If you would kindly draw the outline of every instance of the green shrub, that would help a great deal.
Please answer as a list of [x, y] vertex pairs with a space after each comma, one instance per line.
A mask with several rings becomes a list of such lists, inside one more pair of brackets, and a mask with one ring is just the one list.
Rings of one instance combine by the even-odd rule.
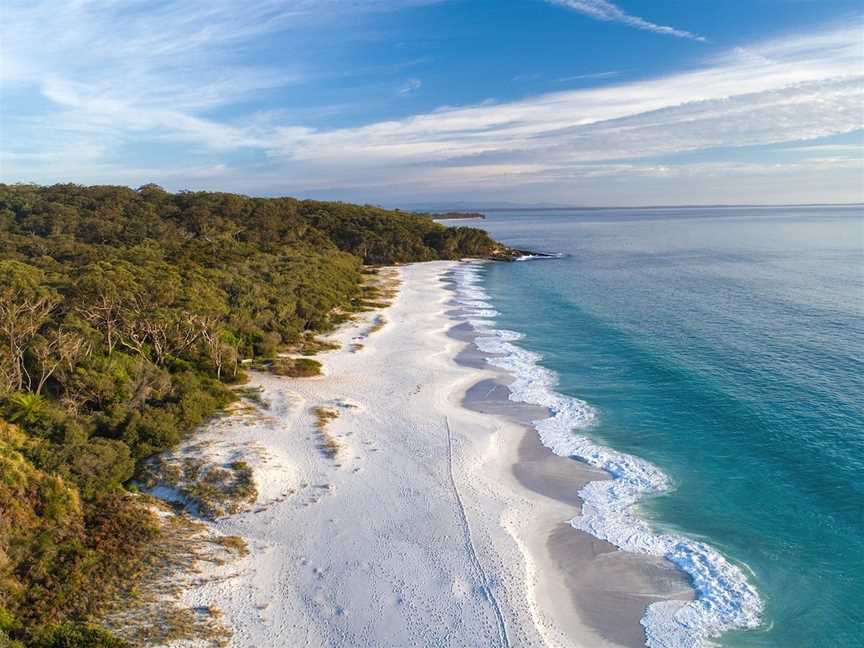
[[[92, 499], [82, 500], [79, 493], [87, 491], [88, 483], [85, 479], [81, 492], [72, 481], [39, 469], [23, 453], [32, 440], [15, 427], [0, 421], [0, 577], [0, 627], [11, 640], [24, 639], [42, 626], [73, 620], [86, 620], [99, 613], [120, 592], [133, 587], [143, 561], [159, 532], [155, 518], [141, 500], [122, 493], [98, 494], [98, 486], [92, 486]], [[70, 463], [81, 471], [93, 471], [92, 479], [97, 481], [113, 474], [116, 481], [131, 471], [128, 452], [121, 442], [95, 439], [92, 445], [101, 446], [95, 454], [96, 459], [104, 461], [106, 447], [109, 467], [93, 463], [92, 448]], [[117, 473], [116, 452], [121, 455], [122, 473]]]
[[22, 642], [11, 639], [8, 634], [4, 631], [0, 629], [0, 648], [25, 648], [25, 646]]
[[278, 357], [270, 365], [269, 370], [276, 375], [292, 377], [309, 377], [321, 375], [322, 371], [322, 366], [320, 362], [306, 358], [300, 358]]
[[143, 413], [133, 412], [123, 432], [122, 438], [133, 450], [136, 459], [141, 459], [174, 446], [182, 439], [183, 430], [173, 409], [165, 408], [148, 408]]
[[57, 472], [77, 485], [83, 497], [89, 499], [100, 493], [118, 490], [122, 483], [132, 478], [135, 466], [128, 446], [121, 441], [101, 438], [95, 438], [85, 443], [65, 446], [57, 457]]
[[15, 393], [4, 400], [2, 410], [6, 417], [11, 422], [16, 423], [29, 434], [61, 443], [73, 443], [85, 440], [87, 436], [80, 422], [59, 404], [40, 395], [28, 393]]
[[32, 648], [129, 648], [129, 644], [103, 629], [88, 625], [51, 625], [38, 632], [31, 644]]

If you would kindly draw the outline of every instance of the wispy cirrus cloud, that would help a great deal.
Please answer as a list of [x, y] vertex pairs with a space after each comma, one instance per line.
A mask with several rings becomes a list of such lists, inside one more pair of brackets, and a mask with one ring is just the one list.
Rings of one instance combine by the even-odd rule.
[[422, 87], [422, 81], [418, 79], [410, 79], [399, 89], [398, 93], [403, 96], [415, 93]]
[[[7, 0], [0, 11], [3, 24], [0, 84], [5, 99], [6, 147], [14, 146], [12, 135], [27, 143], [36, 133], [47, 148], [62, 140], [68, 147], [77, 131], [83, 149], [101, 141], [107, 148], [131, 137], [195, 142], [212, 149], [263, 148], [267, 134], [248, 113], [240, 126], [212, 117], [213, 111], [242, 101], [249, 102], [274, 89], [294, 87], [319, 71], [309, 71], [307, 58], [286, 56], [292, 52], [291, 38], [279, 40], [282, 57], [272, 65], [244, 54], [264, 40], [322, 25], [349, 24], [355, 16], [441, 2], [437, 0], [262, 0], [244, 3], [227, 0], [167, 0], [157, 3], [92, 0], [58, 3], [47, 0]], [[31, 112], [9, 109], [11, 98], [20, 98], [22, 103], [40, 108]]]
[[547, 0], [547, 2], [558, 5], [580, 12], [592, 18], [606, 22], [615, 22], [624, 24], [637, 29], [702, 42], [707, 42], [706, 37], [687, 31], [668, 26], [660, 25], [640, 17], [629, 14], [616, 5], [606, 0]]
[[839, 157], [851, 157], [858, 160], [864, 159], [864, 145], [860, 144], [813, 144], [809, 145], [789, 147], [785, 147], [780, 150], [798, 153], [803, 153], [817, 155], [831, 155]]
[[603, 71], [605, 72], [590, 73], [567, 76], [555, 79], [556, 82], [563, 83], [580, 80], [595, 80], [615, 77], [620, 75], [621, 71]]

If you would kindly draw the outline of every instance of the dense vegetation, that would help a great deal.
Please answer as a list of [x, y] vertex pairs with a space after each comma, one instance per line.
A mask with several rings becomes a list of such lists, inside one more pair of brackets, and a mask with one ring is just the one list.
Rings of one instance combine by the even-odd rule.
[[120, 646], [124, 644], [89, 625], [118, 590], [131, 587], [138, 572], [138, 557], [159, 531], [151, 514], [127, 489], [145, 459], [178, 443], [188, 432], [235, 397], [228, 386], [241, 380], [240, 359], [270, 357], [308, 332], [326, 330], [357, 303], [362, 265], [490, 255], [502, 252], [483, 232], [467, 228], [447, 229], [425, 218], [372, 207], [281, 198], [264, 199], [221, 193], [168, 193], [153, 184], [135, 190], [119, 187], [0, 185], [0, 645], [65, 646]]

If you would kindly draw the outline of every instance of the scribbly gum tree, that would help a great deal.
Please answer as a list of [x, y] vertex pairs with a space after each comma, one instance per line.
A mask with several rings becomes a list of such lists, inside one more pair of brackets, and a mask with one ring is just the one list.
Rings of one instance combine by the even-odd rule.
[[61, 366], [65, 366], [68, 370], [72, 370], [81, 359], [90, 353], [91, 348], [89, 342], [74, 330], [56, 328], [36, 337], [30, 347], [30, 351], [35, 365], [39, 371], [35, 392], [40, 395], [46, 383]]
[[4, 349], [2, 360], [3, 368], [0, 372], [0, 379], [4, 380], [0, 388], [9, 391], [29, 390], [32, 385], [32, 379], [25, 362], [25, 354], [30, 344], [50, 317], [60, 300], [60, 294], [45, 284], [45, 275], [40, 269], [18, 261], [10, 260], [0, 260], [0, 336]]

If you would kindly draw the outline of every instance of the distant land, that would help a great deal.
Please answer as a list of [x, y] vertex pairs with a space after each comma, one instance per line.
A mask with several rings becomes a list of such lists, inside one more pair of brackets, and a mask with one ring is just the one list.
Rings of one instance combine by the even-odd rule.
[[[755, 204], [744, 203], [726, 204], [641, 205], [600, 206], [584, 205], [565, 205], [544, 203], [522, 204], [505, 202], [501, 203], [486, 203], [482, 202], [472, 203], [454, 202], [456, 203], [437, 203], [402, 205], [402, 209], [420, 215], [432, 214], [437, 220], [449, 217], [441, 214], [455, 213], [464, 214], [478, 214], [492, 212], [539, 211], [594, 211], [640, 209], [648, 210], [661, 209], [692, 209], [757, 208], [839, 206], [864, 206], [864, 202]], [[477, 218], [477, 216], [450, 216], [450, 218]]]
[[485, 219], [486, 217], [483, 213], [473, 212], [448, 211], [446, 212], [413, 212], [414, 215], [435, 220], [454, 220], [477, 219]]
[[406, 211], [429, 213], [463, 212], [494, 211], [505, 209], [559, 209], [569, 208], [569, 206], [561, 203], [543, 202], [525, 204], [505, 201], [501, 202], [481, 201], [457, 201], [447, 202], [442, 201], [426, 203], [422, 202], [413, 203], [393, 204], [390, 208], [400, 208]]

